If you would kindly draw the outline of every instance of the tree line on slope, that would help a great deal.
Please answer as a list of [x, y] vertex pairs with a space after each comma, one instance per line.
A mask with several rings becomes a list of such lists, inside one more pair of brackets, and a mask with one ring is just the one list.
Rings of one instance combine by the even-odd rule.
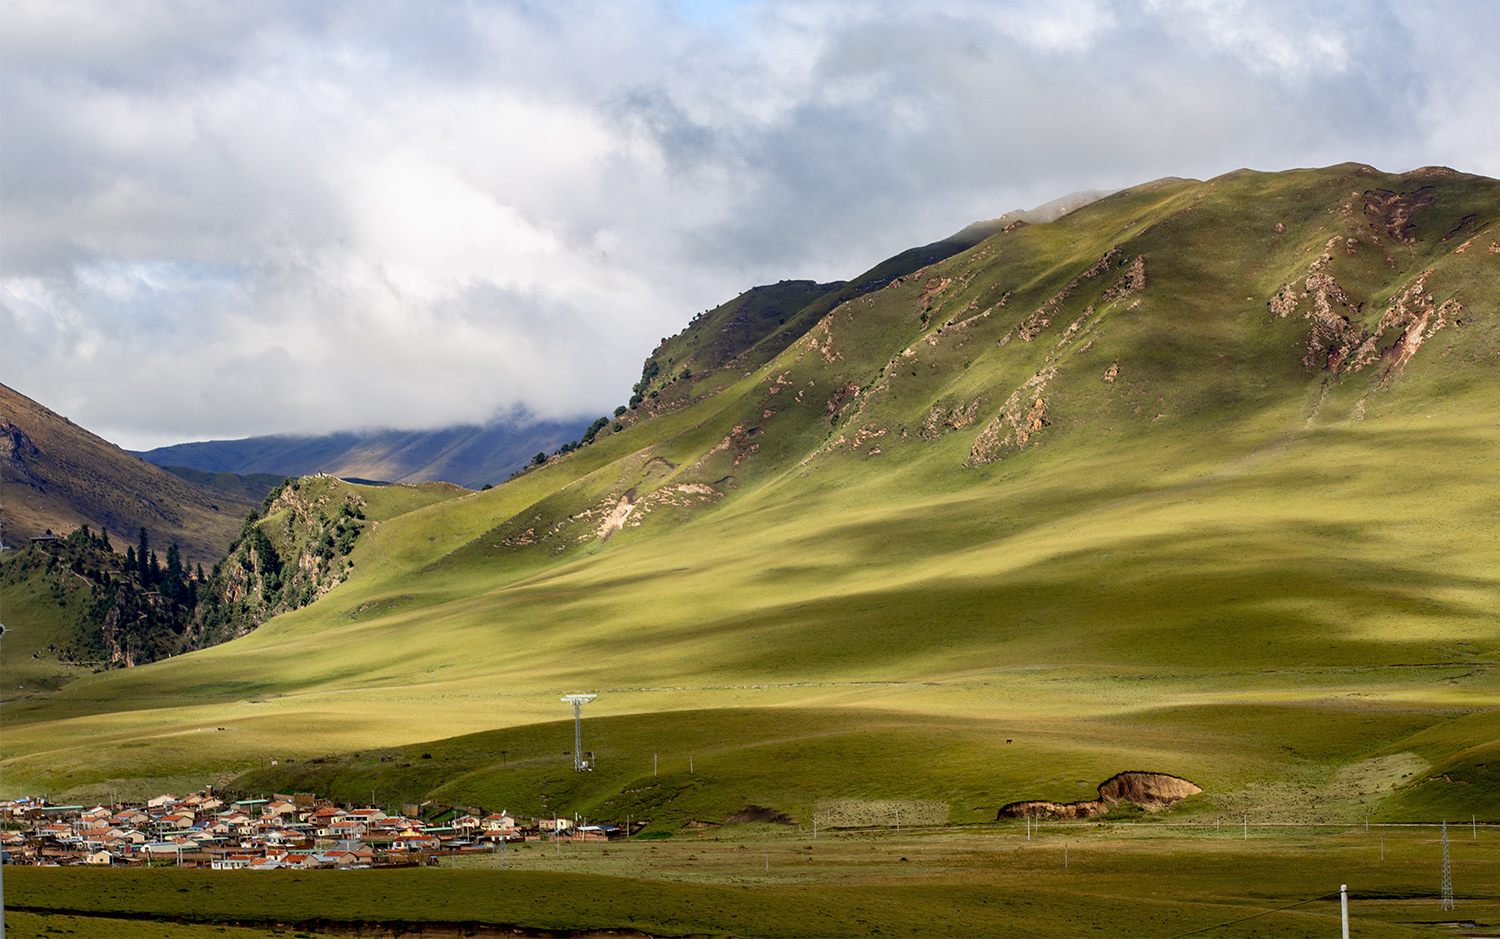
[[116, 552], [107, 532], [82, 525], [66, 535], [41, 537], [5, 560], [4, 579], [12, 587], [29, 578], [42, 587], [43, 596], [72, 609], [77, 618], [74, 638], [55, 651], [60, 660], [102, 668], [134, 666], [217, 644], [248, 633], [271, 616], [306, 606], [347, 577], [353, 563], [348, 557], [364, 525], [362, 500], [349, 492], [336, 499], [331, 486], [287, 480], [268, 495], [259, 510], [248, 513], [238, 536], [210, 572], [184, 564], [177, 543], [167, 546], [164, 563], [152, 547], [145, 529], [123, 555]]

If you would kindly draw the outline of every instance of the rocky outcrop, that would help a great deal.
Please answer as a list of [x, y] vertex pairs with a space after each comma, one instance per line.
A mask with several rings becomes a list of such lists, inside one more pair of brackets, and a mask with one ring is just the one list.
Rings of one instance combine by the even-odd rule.
[[980, 404], [980, 400], [976, 399], [966, 404], [958, 404], [946, 409], [942, 403], [934, 405], [924, 419], [922, 426], [918, 433], [925, 440], [935, 440], [948, 433], [970, 425], [976, 420]]
[[1427, 186], [1410, 193], [1399, 193], [1382, 189], [1367, 190], [1363, 195], [1364, 213], [1369, 221], [1370, 229], [1401, 243], [1409, 245], [1417, 241], [1412, 216], [1417, 210], [1435, 201], [1437, 192], [1433, 186]]
[[1098, 786], [1099, 799], [1068, 803], [1059, 803], [1046, 800], [1031, 800], [1009, 803], [998, 810], [997, 819], [1018, 818], [1084, 819], [1106, 814], [1121, 803], [1137, 805], [1150, 811], [1158, 811], [1191, 795], [1201, 792], [1202, 788], [1185, 779], [1167, 774], [1131, 771], [1117, 774]]
[[1003, 405], [1000, 413], [987, 424], [977, 437], [965, 465], [970, 466], [982, 466], [999, 460], [1005, 453], [1024, 449], [1034, 434], [1049, 424], [1046, 414], [1046, 400], [1043, 394], [1047, 385], [1057, 374], [1055, 366], [1047, 366], [1016, 390]]

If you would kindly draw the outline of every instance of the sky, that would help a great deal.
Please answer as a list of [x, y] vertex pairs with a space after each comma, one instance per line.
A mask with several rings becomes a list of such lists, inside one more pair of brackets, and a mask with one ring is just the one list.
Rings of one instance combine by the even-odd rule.
[[589, 419], [624, 403], [650, 349], [698, 314], [761, 282], [847, 279], [907, 247], [934, 241], [968, 224], [1084, 189], [1115, 189], [1166, 176], [1207, 178], [1242, 167], [1269, 170], [1357, 161], [1395, 172], [1431, 164], [1500, 177], [1499, 5], [1487, 0], [1324, 2], [1272, 0], [997, 0], [993, 2], [487, 2], [139, 0], [4, 0], [0, 16], [0, 380], [122, 446], [378, 427], [410, 429], [533, 418]]

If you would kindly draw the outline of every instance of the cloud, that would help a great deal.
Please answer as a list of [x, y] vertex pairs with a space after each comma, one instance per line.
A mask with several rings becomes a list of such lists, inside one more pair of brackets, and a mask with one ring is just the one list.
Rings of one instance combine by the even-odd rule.
[[1124, 186], [1155, 177], [1364, 160], [1392, 170], [1438, 162], [1481, 173], [1500, 173], [1500, 131], [1478, 117], [1499, 92], [1485, 45], [1500, 29], [1491, 5], [1452, 1], [1418, 14], [1400, 4], [1172, 0], [906, 4], [825, 2], [234, 4], [163, 2], [135, 4], [12, 2], [0, 41], [0, 201], [0, 324], [5, 381], [124, 444], [366, 426], [426, 427], [521, 412], [554, 418], [602, 413], [624, 398], [646, 352], [696, 313], [758, 283], [787, 277], [846, 278], [900, 249], [1075, 189]]

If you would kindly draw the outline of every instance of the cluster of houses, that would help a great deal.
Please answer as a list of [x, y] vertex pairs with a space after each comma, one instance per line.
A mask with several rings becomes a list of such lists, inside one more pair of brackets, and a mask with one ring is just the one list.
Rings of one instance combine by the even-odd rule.
[[137, 865], [164, 864], [218, 869], [353, 868], [431, 864], [445, 854], [495, 851], [508, 842], [552, 840], [605, 841], [629, 835], [622, 827], [581, 824], [570, 818], [517, 819], [506, 812], [486, 814], [474, 807], [405, 806], [400, 814], [390, 815], [376, 807], [340, 806], [309, 793], [226, 801], [207, 790], [180, 798], [164, 794], [140, 804], [56, 805], [31, 797], [0, 802], [0, 838], [4, 863], [52, 865]]

